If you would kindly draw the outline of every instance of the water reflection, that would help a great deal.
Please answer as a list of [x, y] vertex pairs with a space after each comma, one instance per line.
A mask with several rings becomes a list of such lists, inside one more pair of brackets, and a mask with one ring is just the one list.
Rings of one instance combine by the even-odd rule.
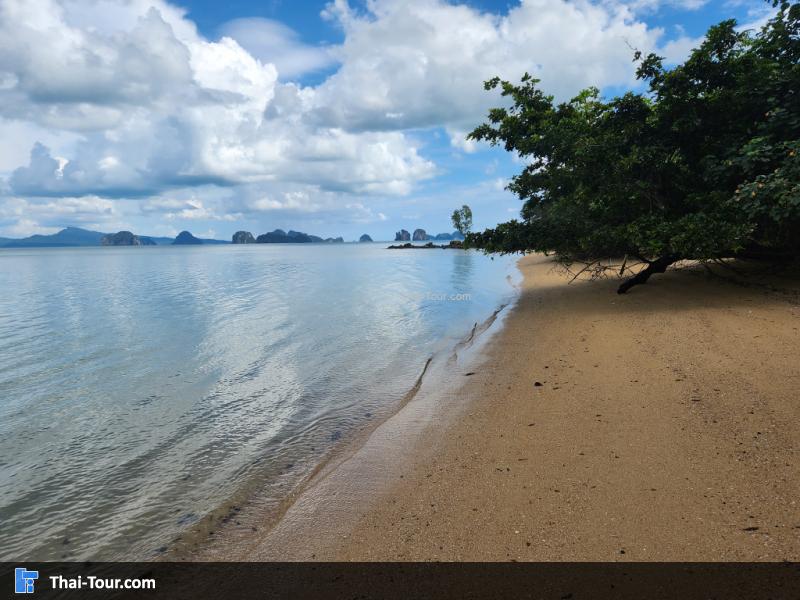
[[[512, 294], [505, 275], [515, 272], [512, 259], [492, 261], [482, 255], [452, 251], [387, 251], [376, 244], [331, 246], [248, 246], [0, 250], [0, 457], [0, 554], [4, 558], [26, 556], [33, 560], [147, 558], [189, 524], [218, 506], [235, 490], [251, 484], [280, 496], [290, 481], [300, 479], [328, 449], [358, 427], [398, 403], [431, 353], [450, 345]], [[428, 292], [466, 295], [469, 301], [438, 301], [424, 298]]]

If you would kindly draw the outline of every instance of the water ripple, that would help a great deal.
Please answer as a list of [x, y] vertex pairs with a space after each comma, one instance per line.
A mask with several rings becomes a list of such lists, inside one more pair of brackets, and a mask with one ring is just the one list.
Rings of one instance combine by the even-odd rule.
[[[253, 485], [278, 497], [293, 481], [302, 478], [327, 451], [372, 418], [395, 407], [416, 378], [423, 358], [453, 343], [513, 293], [505, 278], [514, 271], [512, 259], [492, 261], [480, 255], [460, 252], [390, 252], [372, 244], [332, 246], [255, 246], [0, 250], [0, 352], [0, 558], [107, 560], [145, 558], [244, 486]], [[467, 301], [447, 301], [452, 294], [468, 294]]]

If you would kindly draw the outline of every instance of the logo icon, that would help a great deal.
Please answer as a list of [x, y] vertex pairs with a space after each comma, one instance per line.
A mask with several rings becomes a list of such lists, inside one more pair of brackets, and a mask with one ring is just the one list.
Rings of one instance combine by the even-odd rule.
[[20, 594], [30, 594], [34, 593], [34, 582], [39, 576], [38, 571], [30, 571], [23, 567], [24, 568], [15, 568], [15, 593]]

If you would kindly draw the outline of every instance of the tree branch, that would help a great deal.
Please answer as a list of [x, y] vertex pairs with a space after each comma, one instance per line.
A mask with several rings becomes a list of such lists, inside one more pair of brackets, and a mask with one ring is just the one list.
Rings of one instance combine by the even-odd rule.
[[646, 283], [652, 274], [664, 273], [669, 266], [676, 262], [680, 258], [676, 255], [665, 255], [649, 263], [648, 266], [632, 277], [623, 282], [617, 290], [618, 294], [624, 294], [634, 286]]

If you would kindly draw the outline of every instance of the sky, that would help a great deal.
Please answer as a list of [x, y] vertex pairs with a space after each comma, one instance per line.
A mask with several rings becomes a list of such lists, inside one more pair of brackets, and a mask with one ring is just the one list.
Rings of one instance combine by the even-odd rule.
[[762, 0], [335, 0], [331, 1], [249, 0], [0, 0], [0, 237], [20, 237], [75, 226], [105, 232], [129, 230], [139, 234], [172, 236], [184, 229], [200, 236], [227, 239], [238, 229], [258, 234], [280, 228], [352, 240], [366, 232], [376, 239], [393, 239], [395, 230], [423, 228], [432, 233], [452, 231], [449, 214], [463, 204], [471, 205], [476, 230], [518, 217], [521, 202], [504, 187], [524, 165], [520, 158], [465, 138], [501, 100], [481, 84], [495, 75], [513, 81], [530, 71], [557, 100], [567, 100], [583, 88], [594, 84], [607, 96], [641, 88], [634, 75], [633, 49], [657, 52], [673, 64], [685, 58], [711, 24], [733, 17], [744, 27], [756, 27], [769, 17], [770, 5]]

